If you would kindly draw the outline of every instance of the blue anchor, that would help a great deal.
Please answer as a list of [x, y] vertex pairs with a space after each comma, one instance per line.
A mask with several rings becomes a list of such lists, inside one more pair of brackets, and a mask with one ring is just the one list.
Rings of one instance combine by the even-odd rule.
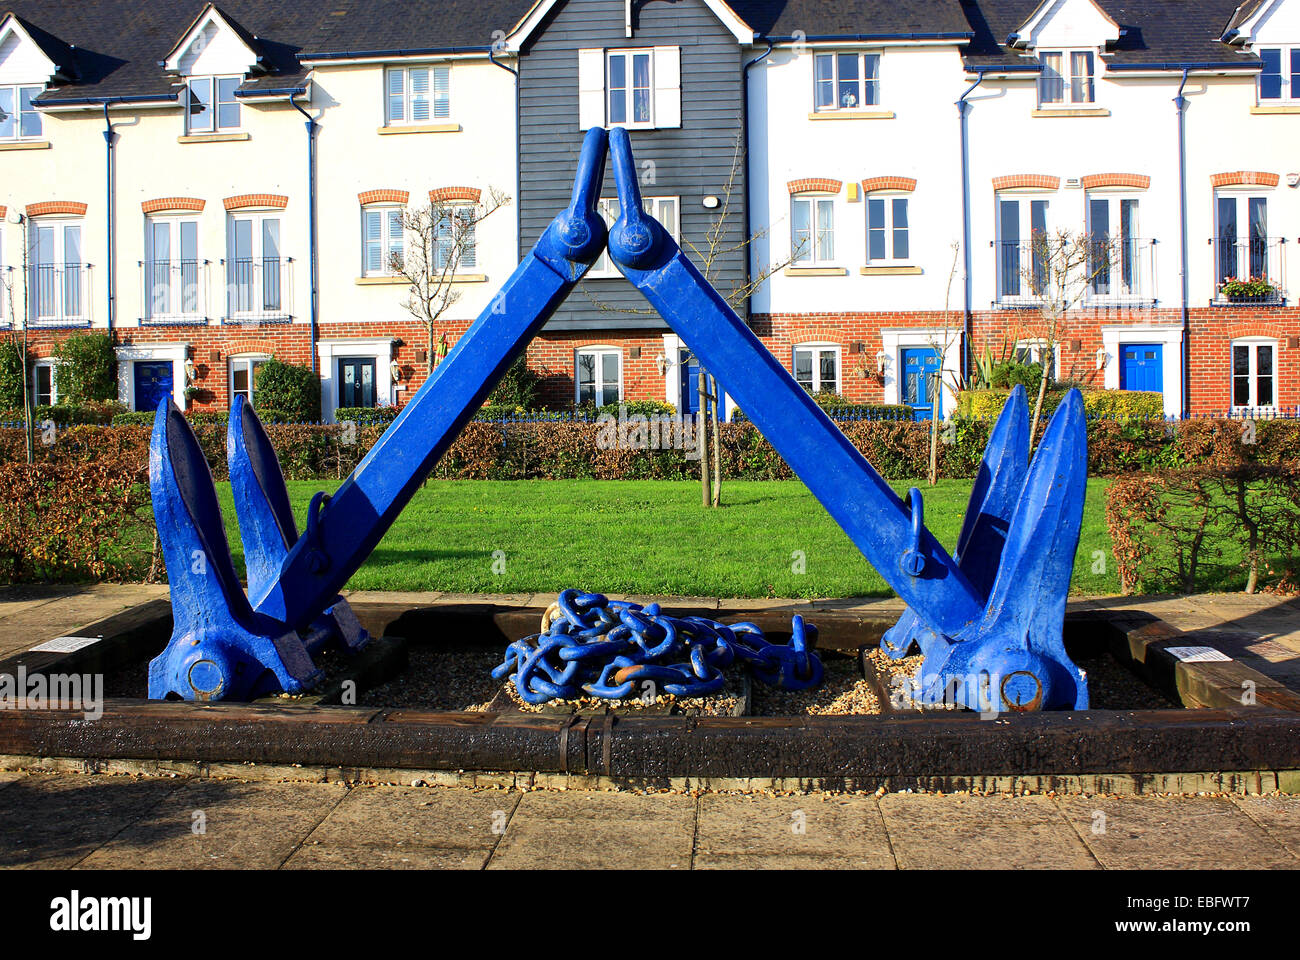
[[[1081, 396], [1072, 390], [1055, 412], [1030, 463], [1027, 406], [1023, 389], [1012, 393], [991, 435], [953, 556], [925, 528], [922, 495], [913, 488], [904, 503], [719, 295], [658, 222], [644, 212], [628, 133], [590, 129], [584, 140], [570, 205], [558, 215], [499, 292], [332, 497], [315, 496], [302, 537], [296, 537], [281, 476], [252, 412], [237, 403], [231, 419], [232, 474], [249, 563], [249, 598], [234, 578], [210, 476], [187, 424], [174, 410], [160, 410], [151, 453], [151, 480], [170, 579], [177, 633], [159, 661], [183, 660], [181, 646], [194, 634], [210, 647], [258, 650], [249, 656], [264, 670], [255, 686], [232, 677], [233, 653], [204, 667], [207, 698], [240, 697], [276, 681], [285, 689], [315, 681], [308, 648], [323, 633], [350, 647], [359, 642], [337, 593], [366, 558], [497, 381], [606, 247], [606, 226], [595, 210], [609, 150], [622, 212], [607, 238], [611, 259], [723, 386], [907, 605], [907, 610], [881, 643], [890, 656], [902, 656], [917, 645], [926, 656], [918, 679], [923, 703], [948, 698], [979, 711], [1087, 708], [1087, 678], [1065, 654], [1061, 631], [1086, 489], [1086, 435]], [[199, 543], [225, 560], [218, 591], [198, 592], [185, 578], [186, 547]], [[170, 682], [163, 693], [188, 696], [184, 686]]]

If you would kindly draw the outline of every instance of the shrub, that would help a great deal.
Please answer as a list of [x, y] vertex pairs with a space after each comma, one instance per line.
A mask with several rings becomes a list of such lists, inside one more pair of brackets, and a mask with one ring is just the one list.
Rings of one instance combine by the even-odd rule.
[[273, 410], [277, 417], [289, 422], [312, 423], [320, 421], [320, 379], [308, 366], [285, 363], [273, 357], [257, 368], [254, 385], [259, 417], [266, 421], [272, 422], [270, 414]]
[[[1086, 390], [1082, 392], [1085, 413], [1090, 417], [1120, 420], [1163, 419], [1163, 398], [1160, 393], [1139, 391], [1109, 390]], [[1010, 394], [1010, 389], [962, 391], [958, 396], [957, 415], [979, 419], [996, 419]], [[1068, 392], [1067, 388], [1057, 386], [1048, 388], [1044, 395], [1042, 412], [1046, 415], [1054, 411]], [[1032, 391], [1027, 388], [1031, 412], [1036, 399], [1037, 384]]]
[[596, 416], [610, 415], [617, 417], [622, 412], [629, 416], [651, 416], [674, 415], [678, 412], [675, 405], [665, 401], [651, 400], [629, 400], [605, 405], [596, 410]]
[[[1300, 552], [1300, 464], [1264, 465], [1243, 460], [1228, 471], [1211, 467], [1124, 476], [1111, 484], [1107, 495], [1106, 516], [1123, 591], [1173, 586], [1187, 593], [1219, 584], [1207, 582], [1207, 570], [1222, 566], [1218, 561], [1230, 559], [1246, 572], [1245, 589], [1249, 594], [1271, 579], [1294, 590]], [[1233, 556], [1225, 557], [1228, 546], [1235, 547]]]
[[390, 406], [373, 408], [357, 407], [338, 407], [335, 412], [335, 418], [338, 423], [353, 422], [359, 426], [368, 425], [386, 425], [392, 422], [397, 416], [399, 412], [398, 408]]
[[542, 379], [540, 375], [528, 367], [525, 355], [521, 354], [506, 371], [488, 396], [486, 406], [528, 410], [536, 406]]
[[0, 410], [21, 409], [24, 405], [24, 380], [26, 367], [20, 346], [11, 339], [0, 340]]
[[67, 404], [82, 404], [107, 401], [117, 397], [116, 358], [110, 337], [107, 333], [74, 333], [66, 338], [55, 348], [54, 355], [58, 361], [55, 367], [55, 379], [58, 396]]

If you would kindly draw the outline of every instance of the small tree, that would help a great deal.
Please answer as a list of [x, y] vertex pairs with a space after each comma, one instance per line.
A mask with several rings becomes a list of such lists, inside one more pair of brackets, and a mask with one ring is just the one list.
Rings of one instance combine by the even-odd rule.
[[1109, 238], [1092, 236], [1063, 229], [1052, 233], [1036, 230], [1029, 244], [1029, 258], [1020, 265], [1022, 278], [1035, 299], [1039, 320], [1039, 337], [1043, 344], [1042, 369], [1032, 415], [1030, 437], [1035, 438], [1051, 373], [1052, 359], [1056, 355], [1059, 329], [1066, 312], [1078, 302], [1099, 277], [1107, 276], [1117, 260], [1115, 245]]
[[25, 400], [24, 382], [26, 374], [27, 364], [20, 347], [15, 333], [11, 328], [4, 340], [0, 341], [0, 410], [17, 410], [23, 407]]
[[440, 335], [438, 329], [442, 317], [461, 298], [461, 291], [454, 285], [458, 270], [475, 262], [477, 226], [509, 202], [511, 198], [494, 188], [489, 188], [487, 200], [475, 203], [464, 201], [432, 201], [423, 207], [403, 210], [403, 247], [390, 254], [390, 269], [409, 283], [404, 307], [423, 324], [427, 335], [428, 372], [432, 371], [441, 356], [440, 346], [445, 344], [445, 335]]
[[117, 398], [116, 358], [111, 339], [107, 333], [72, 333], [54, 349], [54, 356], [58, 361], [55, 367], [55, 381], [60, 400], [73, 404], [95, 403]]
[[[719, 274], [727, 257], [741, 250], [747, 260], [750, 246], [766, 236], [769, 231], [761, 229], [737, 240], [732, 238], [730, 227], [738, 214], [736, 200], [744, 170], [745, 154], [743, 136], [739, 131], [734, 140], [732, 163], [721, 191], [720, 203], [699, 243], [684, 235], [680, 244], [692, 257], [706, 280], [717, 290], [721, 281]], [[696, 384], [701, 405], [698, 435], [701, 464], [702, 501], [705, 506], [720, 506], [721, 462], [717, 408], [723, 397], [716, 378], [701, 366]], [[727, 291], [719, 290], [728, 305], [738, 312], [746, 301], [775, 273], [790, 265], [803, 247], [791, 251], [790, 255], [767, 264], [741, 281], [732, 280]], [[654, 309], [617, 307], [600, 300], [583, 284], [582, 292], [596, 308], [606, 312], [658, 316]], [[666, 358], [663, 367], [665, 373], [693, 359], [689, 353], [683, 358]]]
[[287, 363], [273, 357], [257, 367], [254, 378], [254, 391], [258, 407], [272, 417], [278, 416], [291, 422], [314, 422], [320, 420], [320, 398], [321, 390], [319, 377], [307, 366]]

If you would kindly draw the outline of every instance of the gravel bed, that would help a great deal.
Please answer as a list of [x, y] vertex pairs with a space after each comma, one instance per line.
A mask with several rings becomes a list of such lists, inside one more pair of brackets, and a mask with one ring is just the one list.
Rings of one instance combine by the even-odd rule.
[[503, 653], [494, 648], [458, 643], [454, 644], [408, 644], [408, 668], [392, 680], [362, 692], [358, 698], [360, 705], [379, 707], [417, 707], [430, 710], [463, 711], [484, 711], [500, 689], [500, 682], [491, 677], [490, 671], [502, 662]]
[[545, 704], [533, 705], [522, 700], [512, 679], [502, 687], [515, 707], [523, 712], [536, 713], [602, 712], [606, 709], [615, 714], [633, 715], [642, 711], [660, 714], [703, 716], [735, 716], [744, 698], [744, 683], [741, 675], [735, 667], [725, 670], [726, 683], [719, 693], [704, 697], [680, 697], [670, 694], [660, 694], [651, 701], [635, 697], [617, 700], [587, 696], [571, 700], [553, 700]]
[[758, 681], [753, 682], [753, 715], [769, 716], [852, 714], [856, 715], [877, 714], [881, 712], [879, 700], [874, 691], [861, 674], [855, 659], [830, 652], [822, 652], [821, 656], [824, 668], [823, 683], [816, 689], [789, 691], [769, 686]]
[[1077, 665], [1087, 673], [1089, 681], [1090, 709], [1127, 710], [1168, 709], [1184, 709], [1183, 705], [1170, 699], [1157, 689], [1147, 684], [1126, 667], [1109, 655], [1104, 655], [1077, 661]]

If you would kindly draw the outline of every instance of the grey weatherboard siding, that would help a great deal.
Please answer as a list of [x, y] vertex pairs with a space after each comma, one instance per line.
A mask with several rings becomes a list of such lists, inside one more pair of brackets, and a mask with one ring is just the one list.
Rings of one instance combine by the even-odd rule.
[[[625, 37], [623, 0], [570, 0], [559, 5], [520, 56], [519, 103], [519, 206], [521, 255], [530, 248], [560, 209], [567, 205], [583, 134], [579, 128], [578, 49], [585, 48], [681, 47], [681, 128], [630, 131], [637, 164], [654, 161], [655, 184], [641, 186], [647, 196], [680, 196], [680, 234], [701, 246], [716, 212], [704, 209], [701, 202], [706, 195], [722, 196], [731, 169], [743, 110], [741, 80], [744, 54], [736, 41], [700, 0], [650, 0], [634, 4], [634, 37]], [[581, 289], [575, 291], [547, 325], [546, 330], [667, 329], [658, 315], [611, 312], [597, 308]], [[616, 309], [648, 310], [645, 300], [622, 278], [584, 280], [590, 295]], [[746, 250], [737, 248], [715, 260], [714, 283], [725, 297], [744, 283]], [[725, 247], [736, 247], [742, 240], [746, 187], [742, 165], [732, 192]], [[616, 196], [608, 166], [602, 197]]]

